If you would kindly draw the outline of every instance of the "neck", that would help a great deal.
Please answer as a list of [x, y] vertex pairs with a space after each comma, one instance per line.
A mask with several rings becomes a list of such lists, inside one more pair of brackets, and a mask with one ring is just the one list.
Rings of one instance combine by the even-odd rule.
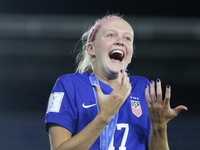
[[113, 88], [114, 88], [117, 82], [117, 79], [118, 75], [117, 74], [112, 76], [113, 77], [109, 76], [111, 77], [107, 77], [103, 75], [99, 72], [95, 70], [94, 71], [95, 76], [99, 79], [97, 80], [101, 80], [99, 81], [103, 82]]

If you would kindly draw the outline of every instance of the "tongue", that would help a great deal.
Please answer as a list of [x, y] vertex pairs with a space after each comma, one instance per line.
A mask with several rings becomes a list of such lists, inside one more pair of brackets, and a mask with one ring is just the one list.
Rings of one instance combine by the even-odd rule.
[[120, 63], [121, 61], [120, 60], [112, 59], [110, 60], [115, 63]]

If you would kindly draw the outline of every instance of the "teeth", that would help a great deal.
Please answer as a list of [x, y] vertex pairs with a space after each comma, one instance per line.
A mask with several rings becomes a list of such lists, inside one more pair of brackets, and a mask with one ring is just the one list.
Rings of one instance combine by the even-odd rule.
[[116, 53], [120, 53], [123, 57], [123, 52], [118, 50], [114, 50], [111, 52], [111, 54]]

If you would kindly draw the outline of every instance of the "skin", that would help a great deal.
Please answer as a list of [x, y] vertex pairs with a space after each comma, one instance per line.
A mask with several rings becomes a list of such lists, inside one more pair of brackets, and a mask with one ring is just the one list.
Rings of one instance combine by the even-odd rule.
[[88, 124], [83, 130], [74, 136], [72, 138], [72, 135], [70, 131], [60, 126], [56, 125], [52, 125], [49, 129], [49, 135], [51, 146], [51, 150], [88, 150], [93, 144], [99, 136], [108, 123], [113, 117], [114, 115], [119, 109], [126, 99], [130, 93], [131, 89], [131, 87], [129, 83], [129, 79], [126, 73], [127, 72], [119, 72], [118, 79], [117, 77], [117, 82], [112, 93], [109, 95], [104, 95], [101, 90], [98, 86], [94, 85], [96, 89], [97, 93], [97, 97], [99, 106], [99, 112], [93, 121]]
[[182, 105], [175, 107], [177, 108], [171, 109], [170, 104], [171, 91], [171, 87], [169, 85], [167, 86], [166, 87], [165, 97], [163, 101], [162, 99], [162, 95], [161, 82], [158, 78], [157, 80], [156, 85], [156, 91], [155, 88], [155, 82], [153, 81], [151, 82], [150, 87], [150, 92], [151, 98], [150, 98], [149, 93], [149, 89], [148, 85], [147, 88], [145, 90], [145, 94], [148, 108], [148, 112], [151, 122], [151, 129], [149, 139], [149, 150], [160, 150], [160, 149], [164, 150], [168, 150], [169, 148], [167, 138], [167, 124], [170, 120], [174, 118], [183, 110], [187, 110], [187, 107]]
[[[99, 108], [99, 112], [93, 121], [88, 124], [81, 132], [72, 137], [72, 133], [68, 130], [56, 124], [52, 124], [49, 129], [49, 136], [52, 150], [77, 150], [79, 149], [84, 150], [88, 150], [93, 144], [99, 136], [108, 123], [119, 109], [127, 98], [130, 93], [132, 87], [129, 82], [129, 78], [124, 70], [126, 69], [131, 60], [133, 52], [133, 31], [130, 25], [126, 21], [119, 19], [113, 19], [108, 21], [101, 25], [101, 26], [96, 34], [96, 39], [92, 42], [88, 44], [87, 49], [88, 54], [94, 57], [95, 59], [93, 63], [94, 67], [94, 72], [98, 79], [107, 84], [111, 86], [114, 89], [110, 95], [104, 95], [98, 85], [93, 85], [96, 89]], [[179, 112], [183, 109], [188, 109], [184, 106], [179, 106], [174, 109], [171, 109], [169, 104], [170, 98], [171, 88], [166, 88], [166, 93], [164, 101], [162, 98], [161, 81], [156, 83], [157, 89], [155, 93], [155, 83], [152, 81], [150, 91], [151, 99], [149, 93], [149, 86], [145, 90], [145, 94], [147, 101], [149, 116], [151, 120], [151, 129], [149, 143], [149, 150], [164, 150], [168, 149], [167, 136], [166, 129], [167, 131], [167, 123], [172, 119], [177, 116]], [[115, 49], [123, 51], [125, 55], [123, 61], [114, 61], [109, 58], [109, 52]], [[123, 70], [122, 72], [119, 70]]]
[[[128, 65], [131, 61], [133, 53], [133, 31], [131, 27], [125, 20], [119, 19], [113, 19], [104, 23], [99, 29], [94, 43], [89, 43], [87, 49], [88, 54], [95, 57], [96, 58], [94, 62], [94, 72], [98, 79], [114, 88], [118, 74], [118, 73], [121, 69], [124, 70], [126, 69]], [[118, 50], [123, 51], [125, 56], [124, 57], [123, 61], [119, 62], [113, 61], [109, 58], [109, 53], [113, 50]]]

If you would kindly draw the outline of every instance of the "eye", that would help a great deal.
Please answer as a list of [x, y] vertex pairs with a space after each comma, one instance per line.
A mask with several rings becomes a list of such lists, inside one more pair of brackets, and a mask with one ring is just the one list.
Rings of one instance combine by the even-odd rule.
[[127, 37], [123, 38], [128, 41], [131, 41], [131, 38]]
[[114, 37], [114, 35], [112, 34], [108, 34], [108, 37]]

